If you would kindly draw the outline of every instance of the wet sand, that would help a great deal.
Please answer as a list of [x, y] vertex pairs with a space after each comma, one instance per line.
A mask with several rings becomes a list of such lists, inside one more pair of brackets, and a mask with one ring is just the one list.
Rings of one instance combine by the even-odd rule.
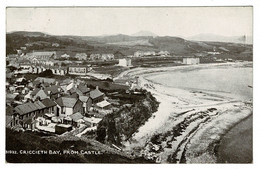
[[252, 163], [253, 159], [253, 145], [252, 141], [253, 133], [252, 135], [253, 129], [252, 130], [253, 124], [253, 117], [252, 115], [247, 118], [236, 125], [225, 134], [221, 140], [219, 145], [218, 152], [218, 158], [217, 162], [220, 163]]

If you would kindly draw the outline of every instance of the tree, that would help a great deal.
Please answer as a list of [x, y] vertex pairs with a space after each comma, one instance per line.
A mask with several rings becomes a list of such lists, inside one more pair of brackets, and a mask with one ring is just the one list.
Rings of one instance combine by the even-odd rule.
[[106, 128], [103, 126], [98, 126], [97, 131], [97, 141], [102, 142], [100, 143], [104, 143], [105, 142], [106, 132]]
[[40, 77], [51, 77], [53, 74], [51, 70], [49, 69], [48, 69], [44, 71], [39, 74]]

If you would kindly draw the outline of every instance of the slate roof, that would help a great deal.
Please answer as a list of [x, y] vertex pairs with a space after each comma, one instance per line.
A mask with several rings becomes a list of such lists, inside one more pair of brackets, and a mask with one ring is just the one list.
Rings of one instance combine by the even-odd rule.
[[15, 99], [18, 95], [16, 94], [6, 94], [6, 98], [7, 100], [11, 100]]
[[59, 93], [59, 89], [58, 91], [59, 87], [57, 85], [53, 85], [53, 86], [48, 87], [44, 89], [44, 91], [47, 95], [49, 90], [50, 91], [51, 91], [52, 94], [56, 94]]
[[45, 108], [45, 107], [42, 103], [38, 103], [41, 101], [37, 101], [39, 102], [31, 103], [31, 102], [16, 106], [14, 109], [15, 111], [16, 112], [21, 115], [25, 114], [38, 110]]
[[85, 102], [87, 102], [89, 98], [89, 96], [79, 96], [80, 101]]
[[74, 107], [77, 101], [77, 99], [75, 98], [65, 97], [61, 97], [57, 99], [56, 102], [59, 106], [63, 107], [67, 107], [72, 108]]
[[99, 97], [104, 95], [105, 94], [100, 91], [98, 90], [100, 89], [96, 89], [90, 92], [90, 98], [95, 99]]
[[13, 113], [13, 107], [8, 105], [6, 105], [6, 116], [11, 116]]
[[98, 103], [97, 102], [97, 106], [101, 107], [102, 108], [106, 107], [107, 106], [111, 105], [111, 103], [110, 103], [105, 100], [103, 101], [102, 101]]
[[46, 108], [46, 107], [41, 101], [38, 101], [34, 102], [34, 104], [39, 110], [42, 109]]
[[33, 90], [31, 94], [33, 96], [34, 96], [42, 89], [39, 88], [37, 88]]
[[47, 108], [51, 107], [56, 106], [56, 103], [48, 98], [44, 99], [41, 101]]
[[11, 123], [12, 120], [12, 116], [6, 116], [6, 126]]
[[77, 121], [83, 118], [83, 116], [80, 112], [76, 112], [78, 113], [75, 113], [69, 116], [73, 121]]
[[45, 82], [43, 83], [50, 83], [48, 84], [52, 83], [55, 83], [56, 79], [52, 78], [38, 77], [33, 81], [40, 81], [41, 83]]
[[79, 86], [78, 84], [78, 89], [84, 94], [90, 91], [90, 89], [86, 86], [82, 84], [80, 84]]

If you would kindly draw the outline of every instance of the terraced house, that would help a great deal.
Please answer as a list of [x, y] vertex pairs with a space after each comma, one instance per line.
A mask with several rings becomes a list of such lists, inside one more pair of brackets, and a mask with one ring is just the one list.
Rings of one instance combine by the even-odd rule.
[[35, 127], [34, 121], [37, 117], [42, 116], [46, 113], [47, 113], [47, 108], [42, 102], [38, 101], [37, 101], [33, 103], [29, 102], [21, 105], [16, 106], [14, 109], [13, 116], [12, 114], [13, 123], [14, 127], [16, 125], [20, 125], [24, 128], [29, 129], [34, 129]]
[[86, 75], [88, 71], [88, 67], [86, 66], [74, 65], [76, 66], [69, 66], [68, 74], [75, 75]]

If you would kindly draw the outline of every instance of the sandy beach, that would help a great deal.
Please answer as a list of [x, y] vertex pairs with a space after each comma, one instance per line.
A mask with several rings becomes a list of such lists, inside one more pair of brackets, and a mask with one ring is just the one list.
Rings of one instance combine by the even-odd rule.
[[139, 85], [152, 93], [160, 103], [158, 110], [144, 125], [140, 127], [138, 131], [133, 135], [131, 139], [124, 143], [126, 147], [125, 151], [134, 152], [136, 155], [143, 156], [148, 159], [153, 159], [160, 163], [217, 163], [217, 154], [215, 154], [215, 148], [224, 134], [233, 126], [239, 122], [252, 114], [252, 107], [251, 100], [244, 100], [230, 93], [216, 91], [174, 87], [161, 84], [148, 78], [163, 72], [170, 72], [173, 74], [178, 71], [190, 71], [204, 69], [209, 69], [223, 67], [230, 67], [246, 66], [252, 63], [224, 63], [222, 64], [211, 64], [173, 67], [165, 68], [138, 68], [129, 70], [120, 74], [117, 78], [123, 78], [128, 77], [132, 78], [138, 76], [138, 81]]

